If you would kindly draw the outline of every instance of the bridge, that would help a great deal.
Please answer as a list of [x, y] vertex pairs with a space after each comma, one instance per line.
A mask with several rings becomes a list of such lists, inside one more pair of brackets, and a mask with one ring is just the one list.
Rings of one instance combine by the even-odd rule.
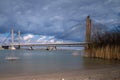
[[[75, 42], [71, 43], [23, 43], [19, 44], [17, 43], [12, 45], [15, 46], [52, 46], [65, 47], [84, 47], [86, 44], [86, 46], [90, 43], [86, 42]], [[2, 45], [5, 46], [10, 46], [10, 44], [8, 45]]]
[[12, 33], [11, 38], [12, 36], [12, 42], [9, 44], [4, 44], [3, 43], [2, 48], [7, 49], [15, 49], [16, 46], [18, 50], [19, 49], [20, 49], [21, 46], [25, 46], [30, 47], [31, 50], [33, 46], [40, 46], [49, 47], [47, 48], [54, 47], [52, 48], [56, 49], [56, 47], [83, 47], [87, 48], [90, 43], [91, 29], [91, 21], [90, 16], [87, 16], [86, 21], [86, 35], [85, 42], [71, 42], [67, 43], [69, 42], [65, 43], [21, 43], [20, 40], [20, 32], [18, 32], [18, 43], [14, 43], [14, 33], [13, 29], [11, 33]]

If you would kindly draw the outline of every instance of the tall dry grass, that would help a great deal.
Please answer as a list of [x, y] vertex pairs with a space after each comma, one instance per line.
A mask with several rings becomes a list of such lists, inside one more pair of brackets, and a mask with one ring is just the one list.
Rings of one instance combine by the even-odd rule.
[[91, 38], [91, 44], [89, 44], [89, 46], [85, 51], [88, 53], [86, 55], [90, 57], [98, 58], [107, 59], [111, 59], [120, 60], [120, 27], [118, 27], [112, 30], [113, 31], [109, 31], [102, 33], [98, 33], [100, 32], [95, 33]]

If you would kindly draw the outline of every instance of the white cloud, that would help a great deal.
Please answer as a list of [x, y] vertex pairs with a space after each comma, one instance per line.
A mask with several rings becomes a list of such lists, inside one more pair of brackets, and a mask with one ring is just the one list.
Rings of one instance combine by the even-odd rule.
[[40, 39], [45, 39], [46, 37], [47, 36], [41, 35]]
[[49, 36], [41, 35], [40, 38], [35, 42], [44, 43], [49, 43], [50, 41], [51, 38], [52, 40], [53, 36]]
[[41, 35], [40, 34], [40, 38], [35, 42], [47, 42], [45, 41], [47, 37], [48, 36]]
[[56, 40], [53, 39], [49, 40], [49, 43], [55, 43], [55, 41]]
[[57, 43], [63, 43], [63, 40], [59, 40], [57, 41], [55, 42]]
[[53, 36], [49, 36], [49, 40], [50, 39], [56, 38]]
[[63, 41], [55, 38], [54, 36], [49, 36], [41, 35], [40, 38], [35, 42], [42, 43], [63, 43]]
[[34, 38], [34, 35], [30, 34], [27, 35], [23, 37], [23, 40], [26, 41], [30, 42], [30, 39]]

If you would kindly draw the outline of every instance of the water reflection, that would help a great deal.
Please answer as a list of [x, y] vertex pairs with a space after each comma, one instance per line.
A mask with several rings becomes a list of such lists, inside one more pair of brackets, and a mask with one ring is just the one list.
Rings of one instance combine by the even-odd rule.
[[18, 60], [20, 58], [16, 56], [15, 55], [15, 54], [13, 50], [10, 50], [9, 55], [5, 57], [5, 60], [12, 61]]

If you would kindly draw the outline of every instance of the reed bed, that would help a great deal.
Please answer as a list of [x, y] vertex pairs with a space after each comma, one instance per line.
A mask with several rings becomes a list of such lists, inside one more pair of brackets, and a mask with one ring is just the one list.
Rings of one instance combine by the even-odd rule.
[[118, 27], [116, 28], [111, 31], [107, 31], [103, 33], [98, 32], [93, 35], [92, 34], [91, 40], [91, 44], [88, 45], [88, 48], [85, 48], [86, 54], [88, 57], [99, 58], [105, 59], [109, 59], [120, 60], [120, 27]]

